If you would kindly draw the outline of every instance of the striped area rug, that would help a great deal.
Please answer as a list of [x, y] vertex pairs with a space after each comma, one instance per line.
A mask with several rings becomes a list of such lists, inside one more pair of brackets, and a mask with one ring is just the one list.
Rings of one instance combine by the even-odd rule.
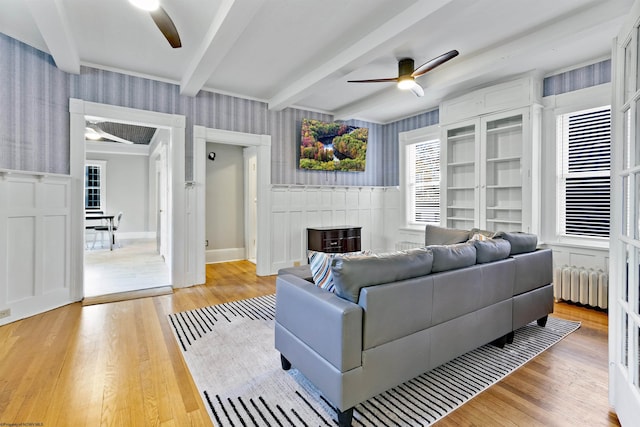
[[[169, 320], [190, 371], [216, 426], [337, 426], [336, 410], [325, 400], [308, 380], [294, 368], [288, 371], [281, 370], [279, 354], [274, 348], [275, 296], [270, 295], [168, 315]], [[410, 381], [372, 398], [355, 407], [353, 426], [426, 426], [443, 417], [577, 329], [581, 324], [550, 317], [546, 327], [541, 329], [534, 322], [516, 331], [514, 342], [503, 349], [487, 345], [463, 355]]]

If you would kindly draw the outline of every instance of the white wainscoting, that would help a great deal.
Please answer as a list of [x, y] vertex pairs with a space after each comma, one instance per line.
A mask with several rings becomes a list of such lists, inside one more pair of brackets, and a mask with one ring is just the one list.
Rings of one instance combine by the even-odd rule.
[[385, 194], [389, 188], [383, 187], [342, 187], [277, 185], [271, 187], [271, 274], [276, 274], [278, 269], [299, 264], [306, 264], [307, 240], [306, 228], [311, 227], [338, 226], [342, 225], [361, 226], [361, 249], [378, 252], [385, 252], [394, 246], [388, 241], [385, 224]]
[[553, 250], [553, 261], [554, 267], [570, 266], [581, 267], [588, 269], [601, 270], [605, 272], [609, 272], [609, 253], [608, 249], [590, 248], [567, 244], [550, 243], [545, 245]]
[[66, 175], [34, 173], [16, 171], [0, 170], [0, 272], [0, 310], [10, 310], [10, 316], [0, 319], [0, 325], [14, 321], [70, 303], [70, 211], [71, 177]]

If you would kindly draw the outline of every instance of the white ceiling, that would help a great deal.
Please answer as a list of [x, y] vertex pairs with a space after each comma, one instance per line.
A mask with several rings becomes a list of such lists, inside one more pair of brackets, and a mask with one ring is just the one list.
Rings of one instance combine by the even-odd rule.
[[[337, 120], [353, 118], [382, 123], [386, 123], [433, 108], [445, 97], [500, 79], [534, 70], [546, 74], [609, 57], [612, 42], [633, 0], [200, 0], [161, 0], [161, 4], [174, 21], [182, 40], [182, 48], [172, 49], [157, 28], [148, 13], [135, 8], [126, 0], [0, 0], [0, 32], [51, 54], [59, 68], [75, 74], [84, 65], [138, 75], [179, 84], [183, 94], [193, 96], [202, 89], [268, 102], [270, 109], [277, 110], [292, 106], [334, 114]], [[419, 98], [388, 83], [354, 84], [346, 80], [397, 76], [397, 59], [412, 56], [417, 66], [451, 49], [457, 49], [461, 55], [416, 80], [425, 88], [425, 97]]]

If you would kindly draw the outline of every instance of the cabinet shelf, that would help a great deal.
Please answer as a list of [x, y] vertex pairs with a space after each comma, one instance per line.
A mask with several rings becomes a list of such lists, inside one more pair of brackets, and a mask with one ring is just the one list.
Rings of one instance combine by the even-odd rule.
[[490, 207], [492, 206], [487, 206], [486, 210], [503, 211], [520, 211], [523, 209], [522, 208], [518, 206], [517, 208], [516, 206], [510, 207], [504, 207], [496, 206]]
[[447, 219], [451, 221], [474, 221], [474, 218], [472, 217], [448, 217]]
[[467, 210], [473, 210], [476, 208], [472, 206], [458, 205], [451, 205], [447, 206], [448, 209], [452, 209]]
[[473, 186], [458, 186], [454, 187], [447, 187], [447, 190], [473, 190], [477, 187]]
[[471, 166], [475, 165], [475, 161], [460, 161], [458, 162], [452, 162], [447, 164], [448, 167], [454, 167], [467, 166]]
[[522, 127], [522, 123], [515, 123], [517, 124], [513, 124], [505, 126], [503, 126], [489, 129], [488, 128], [486, 132], [489, 134], [494, 133], [498, 133], [502, 131], [512, 130], [517, 129], [521, 129]]
[[518, 189], [522, 188], [522, 186], [518, 184], [515, 184], [511, 185], [487, 185], [486, 188], [489, 189]]
[[502, 157], [486, 159], [487, 163], [493, 163], [508, 162], [519, 161], [521, 160], [521, 156], [513, 156], [509, 157]]
[[496, 219], [487, 219], [486, 222], [489, 223], [495, 223], [514, 224], [522, 224], [522, 221], [516, 220]]
[[454, 141], [461, 140], [467, 138], [474, 138], [475, 136], [475, 132], [470, 132], [468, 133], [460, 134], [449, 136], [447, 137], [447, 141]]

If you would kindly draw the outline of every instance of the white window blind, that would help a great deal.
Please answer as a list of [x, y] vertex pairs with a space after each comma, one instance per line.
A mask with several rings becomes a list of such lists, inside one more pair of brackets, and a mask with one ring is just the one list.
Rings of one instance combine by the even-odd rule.
[[409, 222], [415, 224], [440, 224], [440, 143], [438, 139], [407, 145], [408, 171], [408, 202]]
[[558, 128], [561, 151], [561, 160], [559, 202], [560, 233], [566, 235], [608, 238], [610, 225], [610, 172], [611, 150], [611, 116], [610, 107], [606, 106], [567, 114], [558, 117]]

